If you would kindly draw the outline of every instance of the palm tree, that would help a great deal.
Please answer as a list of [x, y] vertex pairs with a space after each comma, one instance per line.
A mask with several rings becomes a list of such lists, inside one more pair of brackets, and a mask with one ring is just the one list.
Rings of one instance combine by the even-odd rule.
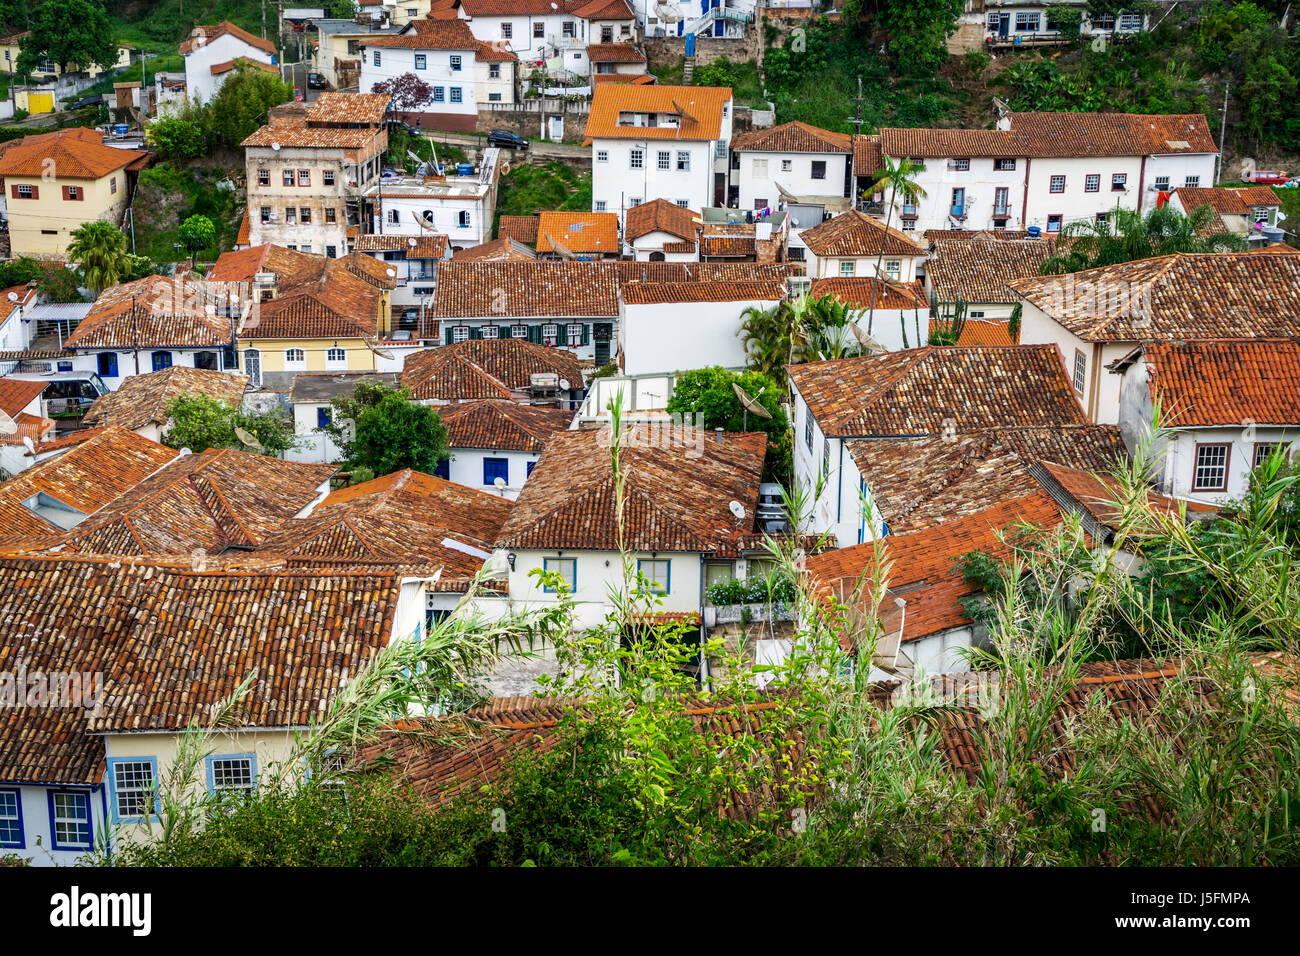
[[71, 232], [71, 240], [66, 250], [69, 259], [80, 266], [83, 280], [97, 297], [102, 290], [119, 282], [131, 272], [131, 257], [127, 251], [127, 237], [116, 227], [107, 221], [94, 221], [83, 224]]
[[[924, 168], [922, 164], [915, 164], [909, 157], [896, 161], [886, 155], [882, 157], [883, 167], [872, 176], [871, 185], [864, 189], [863, 194], [873, 194], [883, 188], [890, 189], [890, 197], [886, 210], [885, 230], [890, 228], [894, 206], [901, 194], [904, 203], [911, 204], [926, 196], [926, 192], [915, 180], [915, 175]], [[873, 282], [871, 299], [868, 314], [868, 335], [872, 335], [877, 285]], [[884, 251], [883, 236], [875, 270], [875, 278], [879, 282]]]
[[843, 358], [860, 354], [862, 350], [852, 333], [852, 328], [861, 313], [848, 307], [834, 296], [825, 295], [815, 299], [805, 295], [794, 303], [796, 337], [796, 351], [801, 361], [816, 361]]
[[1067, 224], [1060, 232], [1055, 253], [1043, 262], [1040, 273], [1045, 275], [1067, 273], [1177, 253], [1199, 253], [1241, 251], [1249, 247], [1244, 238], [1232, 233], [1211, 230], [1218, 215], [1210, 206], [1200, 206], [1187, 216], [1167, 204], [1143, 215], [1136, 211], [1116, 208], [1104, 221], [1081, 220]]
[[742, 339], [751, 368], [763, 372], [780, 382], [783, 378], [781, 371], [784, 366], [794, 361], [794, 314], [791, 304], [783, 301], [768, 309], [750, 307], [743, 312], [741, 325], [738, 333]]

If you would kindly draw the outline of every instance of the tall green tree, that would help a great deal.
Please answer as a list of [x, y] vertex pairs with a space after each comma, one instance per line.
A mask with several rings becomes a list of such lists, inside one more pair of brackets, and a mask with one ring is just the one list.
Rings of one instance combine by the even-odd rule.
[[97, 220], [83, 224], [72, 231], [66, 253], [69, 259], [80, 267], [82, 279], [96, 296], [104, 289], [122, 281], [131, 273], [133, 265], [132, 257], [127, 250], [127, 237], [112, 223]]
[[[890, 194], [886, 207], [885, 229], [891, 226], [895, 205], [900, 198], [906, 203], [914, 203], [926, 196], [926, 192], [916, 181], [916, 176], [922, 166], [907, 158], [896, 161], [888, 156], [883, 156], [881, 169], [872, 176], [871, 185], [864, 189], [864, 195], [872, 195], [887, 188]], [[868, 310], [867, 334], [872, 334], [879, 281], [883, 281], [881, 265], [883, 260], [884, 246], [882, 242], [875, 269], [876, 282], [872, 286], [872, 292]]]
[[213, 100], [210, 115], [214, 133], [224, 145], [234, 148], [266, 122], [269, 109], [292, 99], [293, 93], [292, 87], [277, 76], [246, 64], [240, 64], [227, 78]]
[[[214, 448], [230, 448], [280, 457], [297, 446], [292, 422], [285, 416], [277, 414], [258, 414], [245, 412], [207, 394], [179, 395], [168, 404], [167, 410], [170, 426], [162, 442], [172, 448], [187, 448], [195, 454]], [[256, 438], [261, 448], [250, 447], [239, 438], [237, 428]]]
[[56, 63], [64, 73], [73, 64], [84, 69], [94, 64], [106, 70], [117, 62], [117, 46], [104, 6], [93, 0], [47, 0], [36, 9], [31, 19], [30, 34], [21, 41], [15, 71], [21, 75], [29, 75], [46, 59]]
[[447, 429], [434, 408], [411, 401], [407, 389], [391, 389], [382, 385], [361, 383], [351, 396], [342, 396], [332, 400], [331, 423], [322, 429], [343, 449], [348, 465], [354, 469], [367, 469], [378, 477], [406, 468], [427, 473], [435, 472], [440, 462], [449, 458]]
[[1245, 250], [1249, 244], [1237, 234], [1209, 230], [1218, 215], [1208, 206], [1202, 206], [1185, 215], [1168, 204], [1143, 214], [1136, 211], [1116, 208], [1104, 221], [1080, 220], [1067, 224], [1059, 234], [1066, 242], [1058, 242], [1056, 253], [1045, 260], [1040, 271], [1044, 275], [1067, 273], [1177, 253], [1201, 253]]
[[[717, 428], [738, 432], [744, 429], [768, 433], [769, 441], [764, 467], [764, 480], [777, 481], [789, 488], [792, 477], [792, 456], [791, 431], [782, 403], [786, 393], [785, 386], [767, 374], [757, 371], [738, 373], [716, 366], [684, 372], [676, 377], [673, 393], [666, 406], [669, 412], [683, 415], [692, 425], [696, 414], [703, 415], [703, 428], [710, 431]], [[765, 408], [771, 417], [766, 419], [752, 412], [747, 414], [732, 386], [738, 386]]]
[[211, 219], [202, 215], [191, 215], [182, 222], [179, 229], [179, 238], [186, 251], [190, 253], [192, 264], [196, 262], [197, 256], [200, 251], [212, 248], [216, 243], [216, 229]]

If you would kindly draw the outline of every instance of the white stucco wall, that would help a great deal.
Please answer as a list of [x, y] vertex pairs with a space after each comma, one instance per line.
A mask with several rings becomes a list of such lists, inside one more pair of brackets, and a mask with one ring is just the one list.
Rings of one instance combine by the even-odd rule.
[[[435, 99], [421, 107], [421, 111], [464, 115], [477, 114], [477, 74], [474, 50], [418, 49], [378, 46], [368, 47], [363, 44], [359, 89], [363, 92], [371, 92], [376, 84], [411, 73], [432, 87]], [[452, 69], [452, 57], [459, 57], [460, 69]], [[423, 58], [424, 67], [417, 67], [417, 57]], [[455, 90], [459, 90], [459, 101], [454, 100]], [[440, 89], [442, 98], [438, 99]], [[376, 56], [380, 62], [376, 65]]]
[[200, 47], [184, 57], [188, 98], [201, 102], [210, 102], [233, 71], [214, 76], [211, 71], [212, 66], [243, 57], [270, 65], [274, 59], [273, 55], [253, 46], [230, 34], [224, 34]]

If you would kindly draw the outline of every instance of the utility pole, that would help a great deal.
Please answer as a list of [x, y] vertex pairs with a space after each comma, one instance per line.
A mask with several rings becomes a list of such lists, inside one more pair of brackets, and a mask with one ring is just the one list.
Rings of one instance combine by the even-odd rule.
[[1225, 81], [1224, 101], [1222, 109], [1220, 138], [1218, 143], [1219, 149], [1218, 155], [1216, 159], [1216, 169], [1215, 186], [1221, 180], [1222, 162], [1223, 153], [1225, 148], [1226, 124], [1230, 85], [1230, 81]]
[[261, 38], [265, 40], [266, 38], [266, 0], [262, 0], [261, 5]]
[[862, 113], [862, 84], [861, 77], [857, 76], [857, 99], [856, 112], [854, 117], [849, 120], [854, 123], [855, 127], [856, 135], [861, 135], [861, 128], [863, 124]]

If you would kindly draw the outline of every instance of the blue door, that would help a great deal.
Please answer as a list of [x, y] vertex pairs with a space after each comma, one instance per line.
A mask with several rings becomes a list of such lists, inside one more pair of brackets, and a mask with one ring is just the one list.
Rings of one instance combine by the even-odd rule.
[[[695, 54], [695, 37], [694, 33], [686, 34], [686, 50], [685, 55], [692, 58]], [[679, 20], [679, 35], [682, 28], [682, 24]]]
[[98, 373], [101, 378], [114, 377], [118, 377], [118, 357], [116, 353], [112, 352], [103, 352], [98, 354]]
[[172, 353], [169, 351], [156, 351], [152, 353], [152, 369], [155, 371], [163, 370], [172, 366]]

